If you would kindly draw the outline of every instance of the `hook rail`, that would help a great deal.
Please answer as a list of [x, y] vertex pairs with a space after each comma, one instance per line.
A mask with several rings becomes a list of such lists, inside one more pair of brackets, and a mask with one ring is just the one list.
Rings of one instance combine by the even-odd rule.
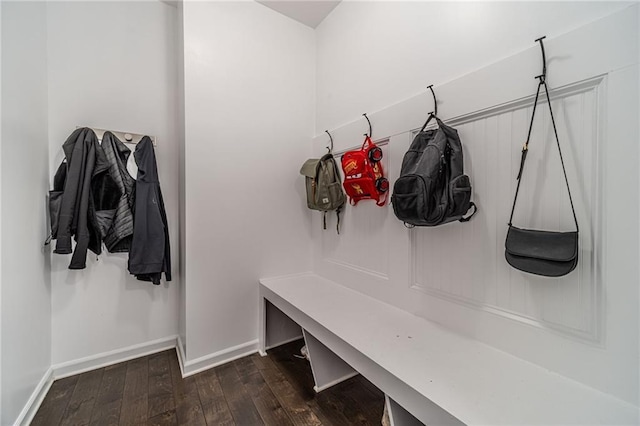
[[[99, 142], [101, 142], [105, 132], [109, 131], [115, 135], [119, 139], [123, 142], [127, 144], [138, 144], [142, 139], [146, 135], [141, 134], [119, 131], [103, 129], [85, 126], [76, 126], [76, 129], [82, 127], [87, 127], [94, 131], [97, 137]], [[157, 141], [155, 136], [149, 136], [152, 141], [153, 146], [157, 146]]]

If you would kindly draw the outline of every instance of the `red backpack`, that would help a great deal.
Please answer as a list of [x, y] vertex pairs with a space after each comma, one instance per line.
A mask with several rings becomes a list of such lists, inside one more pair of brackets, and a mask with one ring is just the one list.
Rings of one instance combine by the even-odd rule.
[[367, 135], [361, 149], [347, 152], [342, 156], [341, 161], [342, 167], [345, 177], [343, 185], [348, 196], [350, 204], [355, 205], [362, 199], [375, 199], [377, 206], [384, 206], [386, 202], [389, 186], [389, 182], [384, 176], [384, 172], [381, 160], [383, 156], [382, 151], [378, 146], [374, 144], [370, 137]]

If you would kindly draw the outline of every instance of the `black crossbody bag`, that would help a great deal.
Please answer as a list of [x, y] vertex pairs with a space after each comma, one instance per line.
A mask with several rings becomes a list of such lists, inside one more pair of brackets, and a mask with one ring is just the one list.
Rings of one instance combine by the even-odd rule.
[[[505, 256], [508, 263], [513, 267], [522, 271], [542, 276], [557, 277], [563, 276], [574, 270], [578, 262], [578, 223], [572, 199], [550, 100], [546, 80], [546, 60], [542, 41], [544, 37], [538, 40], [542, 49], [543, 65], [543, 74], [538, 76], [539, 82], [532, 113], [531, 121], [526, 142], [523, 147], [519, 172], [517, 177], [518, 181], [509, 222], [509, 227], [505, 244]], [[542, 87], [544, 87], [555, 137], [560, 157], [574, 220], [576, 227], [576, 231], [568, 232], [554, 232], [519, 228], [512, 225], [513, 217], [528, 149], [538, 98]]]

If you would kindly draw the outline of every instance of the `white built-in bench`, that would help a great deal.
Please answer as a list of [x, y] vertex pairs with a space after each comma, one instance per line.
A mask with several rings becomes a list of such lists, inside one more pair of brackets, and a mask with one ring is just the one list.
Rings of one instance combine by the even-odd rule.
[[313, 274], [307, 274], [260, 280], [260, 352], [264, 355], [268, 349], [304, 336], [309, 352], [317, 392], [360, 373], [385, 393], [394, 425], [419, 424], [417, 420], [429, 425], [452, 424], [519, 425], [586, 424], [638, 424], [637, 407], [472, 339], [457, 334], [429, 321]]

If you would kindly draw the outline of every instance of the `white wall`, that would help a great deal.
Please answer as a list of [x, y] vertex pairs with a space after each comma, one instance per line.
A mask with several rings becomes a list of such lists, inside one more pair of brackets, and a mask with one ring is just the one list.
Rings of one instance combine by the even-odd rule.
[[178, 40], [177, 39], [178, 69], [178, 100], [179, 109], [178, 113], [179, 169], [179, 232], [180, 234], [178, 252], [178, 261], [181, 286], [180, 291], [179, 316], [179, 332], [180, 342], [183, 352], [185, 351], [186, 337], [186, 296], [187, 282], [185, 274], [186, 270], [185, 264], [186, 254], [185, 193], [185, 97], [184, 74], [185, 69], [184, 52], [184, 13], [183, 2], [179, 2], [177, 6]]
[[168, 217], [173, 259], [173, 281], [156, 286], [137, 280], [127, 272], [127, 254], [103, 254], [97, 261], [95, 255], [89, 253], [86, 270], [79, 271], [68, 270], [69, 256], [52, 254], [52, 356], [54, 364], [65, 362], [176, 335], [178, 331], [178, 308], [180, 283], [178, 245], [178, 158], [177, 35], [176, 8], [161, 2], [49, 2], [48, 7], [48, 48], [50, 171], [51, 177], [62, 158], [61, 145], [76, 126], [87, 126], [149, 134], [157, 137], [156, 151], [160, 181]]
[[621, 8], [630, 3], [608, 2], [450, 2], [342, 1], [317, 28], [317, 93], [316, 134], [335, 128], [358, 119], [363, 112], [373, 113], [424, 91], [429, 84], [437, 86], [523, 50], [540, 36], [554, 37]]
[[[2, 85], [2, 56], [1, 52], [2, 32], [2, 8], [0, 5], [0, 189], [2, 184], [2, 151], [1, 147], [2, 137]], [[0, 333], [0, 413], [2, 413], [3, 398], [2, 385], [2, 339]], [[0, 241], [2, 237], [2, 198], [0, 195]], [[2, 275], [0, 272], [0, 308], [2, 303]], [[0, 268], [2, 267], [2, 245], [0, 242]], [[2, 329], [2, 316], [0, 313], [0, 332]]]
[[[638, 400], [638, 285], [640, 274], [636, 261], [640, 249], [637, 240], [627, 236], [637, 234], [638, 221], [628, 219], [638, 211], [638, 192], [623, 190], [629, 177], [638, 174], [638, 5], [622, 10], [577, 29], [524, 25], [535, 14], [530, 3], [510, 17], [515, 38], [520, 33], [524, 40], [516, 53], [496, 48], [498, 61], [488, 67], [480, 60], [450, 72], [447, 83], [428, 77], [451, 65], [444, 55], [423, 70], [426, 80], [411, 88], [420, 94], [397, 103], [409, 94], [394, 91], [380, 107], [371, 96], [389, 89], [374, 70], [359, 77], [371, 87], [367, 96], [348, 74], [358, 57], [326, 56], [359, 42], [359, 26], [364, 22], [372, 28], [395, 27], [395, 35], [385, 32], [386, 44], [369, 43], [370, 58], [393, 57], [399, 71], [389, 81], [411, 79], [401, 71], [417, 61], [411, 48], [403, 54], [384, 50], [395, 45], [400, 52], [406, 35], [400, 28], [416, 29], [413, 17], [430, 8], [458, 10], [459, 4], [399, 4], [403, 19], [386, 3], [341, 3], [318, 30], [318, 129], [358, 119], [333, 131], [338, 150], [359, 144], [366, 123], [358, 114], [371, 108], [381, 110], [370, 114], [376, 138], [387, 140], [384, 161], [392, 183], [399, 175], [401, 162], [414, 134], [434, 106], [425, 86], [434, 82], [442, 118], [458, 127], [465, 147], [465, 167], [471, 178], [480, 211], [469, 223], [408, 231], [395, 217], [390, 205], [383, 209], [365, 204], [346, 210], [341, 235], [316, 231], [314, 237], [314, 269], [321, 275], [469, 335], [488, 344], [635, 404]], [[581, 227], [579, 268], [565, 278], [542, 279], [515, 271], [505, 263], [503, 248], [521, 145], [526, 133], [536, 76], [541, 65], [539, 49], [532, 41], [545, 32], [552, 97]], [[529, 204], [521, 197], [519, 225], [570, 230], [572, 220], [547, 117], [537, 117], [536, 135], [527, 165]], [[470, 4], [475, 26], [494, 30], [505, 23], [500, 7], [510, 11], [514, 4]], [[428, 47], [431, 39], [458, 40], [443, 51], [452, 57], [468, 56], [467, 46], [476, 43], [470, 35], [431, 33], [427, 28], [416, 42]], [[580, 4], [595, 17], [620, 5]], [[553, 16], [565, 15], [573, 5], [551, 3], [546, 6]], [[315, 154], [322, 152], [326, 137], [318, 135], [312, 144]], [[320, 84], [344, 70], [344, 81]], [[357, 104], [361, 96], [368, 104]]]
[[187, 359], [191, 361], [240, 345], [239, 349], [255, 350], [257, 334], [257, 278], [311, 269], [309, 213], [306, 209], [299, 168], [310, 153], [310, 141], [313, 131], [315, 58], [313, 30], [289, 19], [255, 2], [188, 2], [184, 4], [185, 54], [186, 186], [186, 254], [187, 303], [186, 307]]
[[47, 134], [46, 21], [46, 7], [44, 3], [20, 2], [1, 2], [2, 16], [2, 97], [1, 194], [2, 198], [1, 227], [2, 235], [0, 324], [1, 346], [1, 378], [0, 425], [13, 424], [32, 393], [50, 366], [51, 358], [51, 323], [49, 262], [42, 245], [48, 229], [46, 225], [46, 197], [49, 179]]

